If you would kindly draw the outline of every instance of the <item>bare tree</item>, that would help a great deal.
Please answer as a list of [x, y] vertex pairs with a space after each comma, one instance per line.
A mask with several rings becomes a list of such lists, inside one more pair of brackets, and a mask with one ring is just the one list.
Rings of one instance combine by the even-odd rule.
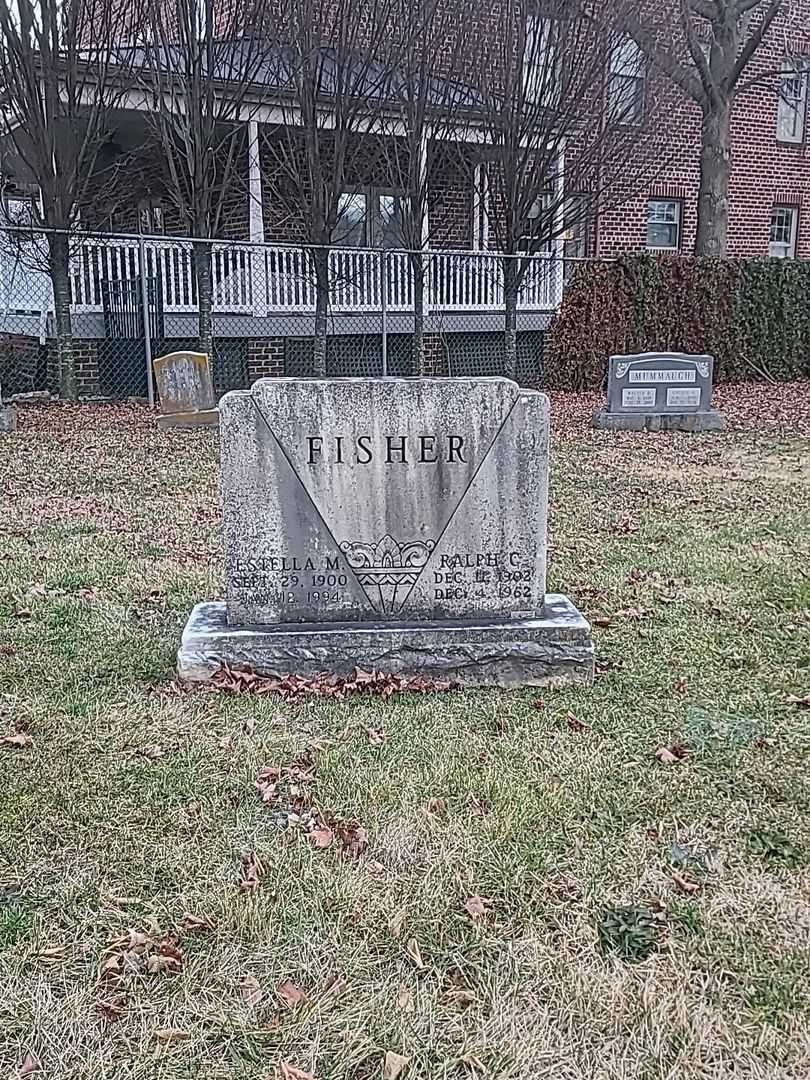
[[746, 84], [744, 77], [774, 21], [784, 7], [783, 0], [681, 0], [672, 8], [676, 13], [677, 27], [667, 27], [656, 12], [652, 27], [632, 8], [623, 11], [617, 21], [635, 40], [651, 62], [698, 106], [701, 112], [700, 179], [695, 253], [699, 255], [724, 256], [727, 248], [729, 185], [731, 158], [731, 118], [735, 100]]
[[213, 351], [213, 255], [211, 239], [218, 237], [235, 190], [241, 190], [241, 165], [247, 153], [246, 121], [259, 95], [269, 46], [258, 30], [264, 17], [262, 0], [245, 0], [237, 4], [216, 4], [214, 0], [145, 0], [144, 35], [148, 43], [138, 50], [138, 81], [146, 93], [149, 108], [143, 113], [162, 160], [166, 195], [192, 241], [192, 259], [197, 292], [199, 349], [211, 355]]
[[470, 181], [470, 149], [458, 141], [466, 120], [479, 100], [470, 84], [469, 67], [477, 51], [470, 47], [470, 28], [474, 15], [481, 10], [478, 0], [463, 0], [452, 4], [442, 0], [395, 0], [393, 14], [396, 25], [410, 25], [413, 29], [395, 58], [390, 80], [391, 100], [381, 112], [380, 124], [384, 136], [381, 145], [391, 183], [399, 186], [404, 194], [398, 203], [397, 233], [400, 245], [407, 250], [413, 288], [414, 325], [413, 340], [413, 370], [418, 376], [425, 373], [424, 325], [425, 321], [425, 294], [430, 265], [431, 226], [429, 206], [432, 161], [442, 156], [457, 168], [461, 182]]
[[380, 160], [380, 112], [392, 96], [392, 81], [404, 43], [414, 32], [414, 23], [395, 24], [393, 0], [287, 0], [273, 15], [276, 30], [271, 35], [279, 44], [280, 123], [263, 128], [262, 145], [265, 183], [278, 207], [282, 207], [301, 240], [311, 246], [310, 255], [316, 294], [313, 359], [315, 374], [326, 374], [326, 350], [331, 279], [330, 249], [348, 238], [359, 206], [350, 195]]
[[75, 400], [78, 390], [73, 348], [70, 272], [71, 237], [79, 227], [79, 212], [85, 200], [101, 147], [106, 140], [109, 116], [120, 99], [120, 62], [114, 47], [121, 16], [107, 0], [71, 0], [70, 4], [51, 0], [0, 0], [0, 82], [3, 94], [0, 127], [6, 152], [14, 153], [39, 191], [39, 198], [32, 201], [32, 229], [28, 234], [27, 251], [37, 250], [33, 240], [36, 228], [44, 228], [44, 262], [52, 283], [60, 396]]
[[536, 8], [537, 14], [527, 16], [524, 0], [501, 0], [493, 15], [498, 24], [479, 66], [497, 75], [482, 85], [483, 170], [487, 186], [486, 204], [491, 242], [500, 254], [503, 280], [505, 373], [514, 379], [517, 371], [517, 310], [521, 287], [530, 280], [528, 275], [562, 271], [538, 256], [551, 253], [556, 238], [592, 216], [609, 196], [620, 202], [645, 182], [644, 167], [634, 160], [638, 134], [631, 122], [637, 103], [632, 94], [605, 92], [605, 79], [609, 61], [624, 40], [618, 28], [595, 23], [588, 5], [577, 0], [553, 0]]

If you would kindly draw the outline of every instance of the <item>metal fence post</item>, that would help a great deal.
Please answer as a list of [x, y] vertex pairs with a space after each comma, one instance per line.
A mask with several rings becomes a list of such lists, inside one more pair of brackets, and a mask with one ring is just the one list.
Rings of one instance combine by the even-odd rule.
[[140, 235], [138, 241], [138, 256], [142, 310], [144, 331], [144, 341], [148, 402], [150, 407], [154, 407], [155, 399], [152, 365], [151, 328], [148, 288], [146, 273], [145, 247], [144, 238]]
[[382, 377], [387, 377], [388, 373], [387, 340], [388, 283], [387, 277], [388, 263], [388, 254], [387, 249], [382, 249], [381, 254], [381, 326], [382, 348]]

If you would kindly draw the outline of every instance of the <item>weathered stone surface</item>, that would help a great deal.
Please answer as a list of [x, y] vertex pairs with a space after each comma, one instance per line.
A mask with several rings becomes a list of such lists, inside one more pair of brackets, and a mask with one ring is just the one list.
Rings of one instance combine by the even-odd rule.
[[499, 623], [477, 621], [412, 624], [377, 623], [350, 625], [336, 624], [237, 627], [228, 624], [224, 602], [197, 604], [186, 627], [178, 655], [178, 674], [186, 681], [206, 681], [226, 662], [232, 666], [247, 667], [261, 674], [276, 677], [294, 673], [307, 677], [325, 672], [347, 678], [357, 666], [378, 671], [456, 681], [466, 686], [555, 686], [576, 683], [589, 684], [593, 676], [593, 645], [588, 624], [566, 597], [549, 594], [543, 611], [536, 618]]
[[185, 413], [159, 414], [157, 418], [158, 426], [165, 430], [177, 428], [195, 428], [200, 427], [217, 428], [219, 424], [219, 410], [215, 408], [207, 410]]
[[549, 407], [545, 394], [522, 390], [508, 379], [353, 379], [331, 380], [262, 379], [248, 391], [231, 392], [220, 401], [228, 619], [233, 626], [277, 623], [366, 622], [478, 619], [507, 620], [535, 618], [543, 607], [545, 588]]
[[0, 433], [13, 433], [16, 429], [16, 411], [14, 407], [10, 405], [4, 405], [0, 402]]
[[207, 354], [184, 352], [177, 352], [154, 359], [153, 365], [162, 414], [184, 414], [213, 409], [216, 404]]
[[726, 427], [726, 416], [715, 410], [700, 413], [613, 413], [605, 411], [595, 412], [593, 416], [593, 427], [601, 429], [615, 431], [668, 431], [709, 432], [724, 431]]

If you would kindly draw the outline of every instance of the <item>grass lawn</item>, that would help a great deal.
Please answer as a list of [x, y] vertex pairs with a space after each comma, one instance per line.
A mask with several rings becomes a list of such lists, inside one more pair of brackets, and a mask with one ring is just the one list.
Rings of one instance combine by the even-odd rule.
[[[160, 433], [146, 410], [108, 407], [25, 409], [16, 436], [0, 438], [0, 879], [0, 1075], [54, 1078], [404, 1080], [665, 1080], [810, 1077], [810, 710], [790, 698], [810, 695], [810, 424], [770, 419], [786, 402], [810, 416], [810, 385], [786, 390], [725, 392], [733, 429], [724, 435], [612, 435], [587, 429], [588, 398], [557, 399], [549, 588], [568, 593], [595, 623], [600, 676], [592, 689], [299, 701], [175, 687], [172, 662], [183, 622], [195, 600], [222, 594], [217, 443], [211, 432]], [[289, 812], [306, 803], [361, 822], [369, 847], [357, 857], [306, 840]], [[265, 765], [283, 769], [276, 796], [263, 803], [255, 781]]]

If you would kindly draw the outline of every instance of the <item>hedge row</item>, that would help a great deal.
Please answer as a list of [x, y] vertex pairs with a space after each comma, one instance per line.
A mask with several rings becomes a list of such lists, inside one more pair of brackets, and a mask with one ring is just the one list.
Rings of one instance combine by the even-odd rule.
[[715, 380], [727, 382], [750, 380], [791, 380], [810, 376], [810, 263], [796, 260], [765, 259], [747, 260], [642, 255], [624, 257], [614, 262], [581, 264], [566, 288], [561, 308], [552, 326], [545, 362], [545, 382], [556, 389], [596, 389], [605, 382], [608, 355], [658, 350], [711, 353], [715, 358]]

